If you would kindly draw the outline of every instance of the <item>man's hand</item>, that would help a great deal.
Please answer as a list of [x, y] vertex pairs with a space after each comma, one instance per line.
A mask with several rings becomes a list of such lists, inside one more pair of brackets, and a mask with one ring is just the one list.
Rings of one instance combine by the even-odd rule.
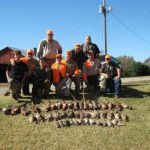
[[70, 77], [69, 72], [68, 74], [67, 72], [66, 77]]
[[100, 75], [104, 77], [105, 79], [109, 79], [109, 75], [104, 73], [100, 73]]
[[70, 76], [67, 72], [66, 77], [67, 77], [71, 78], [77, 76], [75, 74], [71, 75]]
[[75, 77], [77, 75], [73, 74], [72, 77]]
[[12, 66], [14, 66], [16, 62], [15, 59], [10, 59], [10, 62]]
[[109, 79], [109, 75], [107, 73], [105, 76], [106, 79]]
[[119, 80], [121, 78], [119, 76], [115, 76], [115, 79]]
[[13, 79], [12, 78], [8, 78], [8, 83], [11, 83]]

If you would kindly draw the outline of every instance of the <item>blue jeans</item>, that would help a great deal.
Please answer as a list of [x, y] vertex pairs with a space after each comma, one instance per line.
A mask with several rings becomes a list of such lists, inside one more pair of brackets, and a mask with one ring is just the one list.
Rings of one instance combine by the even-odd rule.
[[121, 87], [121, 79], [117, 79], [114, 77], [115, 78], [111, 78], [107, 80], [106, 87], [106, 92], [110, 93], [114, 92], [115, 94], [115, 95], [119, 96], [117, 95], [120, 95]]

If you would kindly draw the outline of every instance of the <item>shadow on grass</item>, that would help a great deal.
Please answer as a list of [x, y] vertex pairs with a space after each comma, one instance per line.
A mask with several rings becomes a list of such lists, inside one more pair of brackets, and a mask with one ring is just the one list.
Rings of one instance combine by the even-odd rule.
[[92, 92], [85, 91], [84, 95], [84, 97], [82, 92], [81, 91], [79, 95], [76, 95], [74, 91], [70, 92], [73, 93], [68, 97], [57, 96], [56, 94], [53, 94], [55, 93], [50, 94], [49, 98], [42, 98], [42, 101], [49, 100], [53, 100], [58, 101], [56, 100], [60, 101], [58, 100], [66, 101], [70, 100], [73, 101], [77, 101], [75, 100], [79, 101], [83, 100], [85, 96], [85, 100], [98, 100], [99, 96], [100, 98], [100, 93], [96, 91], [92, 91]]
[[22, 96], [18, 99], [23, 99], [23, 100], [27, 99], [31, 99], [31, 96]]
[[[125, 98], [141, 98], [145, 97], [150, 96], [150, 92], [146, 92], [136, 89], [130, 87], [135, 86], [141, 86], [141, 84], [137, 84], [133, 85], [124, 85], [122, 86], [122, 90], [121, 94], [122, 92], [121, 96]], [[145, 85], [144, 83], [142, 86]], [[148, 85], [147, 83], [146, 85]]]
[[85, 91], [84, 97], [83, 94], [82, 92], [81, 95], [81, 99], [84, 99], [83, 96], [84, 98], [85, 96], [85, 100], [98, 100], [100, 96], [101, 96], [100, 91], [97, 90], [93, 91], [86, 91], [85, 89]]
[[[70, 96], [69, 98], [58, 97], [55, 93], [56, 92], [51, 92], [48, 98], [43, 98], [39, 100], [35, 100], [35, 104], [37, 101], [37, 105], [38, 104], [46, 100], [62, 101], [75, 100], [79, 101], [84, 99], [85, 96], [85, 100], [98, 100], [101, 96], [103, 97], [114, 98], [114, 94], [104, 95], [100, 95], [102, 94], [96, 91], [90, 91], [92, 92], [85, 90], [84, 93], [84, 97], [83, 95], [83, 91], [81, 91], [81, 92], [77, 97], [74, 92], [74, 90], [72, 94], [73, 94], [74, 98]], [[143, 90], [144, 91], [137, 89], [133, 88], [135, 87], [139, 87], [138, 86], [142, 89], [141, 87], [147, 86], [150, 85], [150, 84], [146, 83], [141, 83], [143, 84], [138, 83], [136, 83], [131, 84], [133, 83], [129, 84], [122, 85], [122, 89], [121, 96], [123, 98], [141, 98], [150, 96], [150, 92], [145, 92], [143, 88]], [[25, 103], [30, 104], [34, 101], [32, 99], [31, 101], [31, 96], [24, 96], [18, 101], [21, 103]]]
[[18, 100], [18, 103], [23, 103], [21, 104], [27, 105], [32, 103], [32, 101], [27, 100], [29, 101], [22, 100]]

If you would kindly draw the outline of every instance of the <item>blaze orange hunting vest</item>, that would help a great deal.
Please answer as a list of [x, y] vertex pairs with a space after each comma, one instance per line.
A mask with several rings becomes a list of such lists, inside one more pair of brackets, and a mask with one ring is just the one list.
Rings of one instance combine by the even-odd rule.
[[65, 63], [59, 63], [61, 64], [55, 63], [54, 63], [51, 68], [52, 68], [53, 72], [53, 83], [58, 83], [60, 81], [60, 77], [65, 78], [66, 77], [66, 73], [67, 67]]

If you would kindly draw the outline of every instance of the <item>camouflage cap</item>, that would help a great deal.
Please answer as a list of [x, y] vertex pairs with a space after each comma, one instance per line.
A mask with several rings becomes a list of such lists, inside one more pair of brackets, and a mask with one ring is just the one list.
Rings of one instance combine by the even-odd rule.
[[88, 55], [90, 53], [94, 53], [92, 49], [91, 48], [88, 52]]

